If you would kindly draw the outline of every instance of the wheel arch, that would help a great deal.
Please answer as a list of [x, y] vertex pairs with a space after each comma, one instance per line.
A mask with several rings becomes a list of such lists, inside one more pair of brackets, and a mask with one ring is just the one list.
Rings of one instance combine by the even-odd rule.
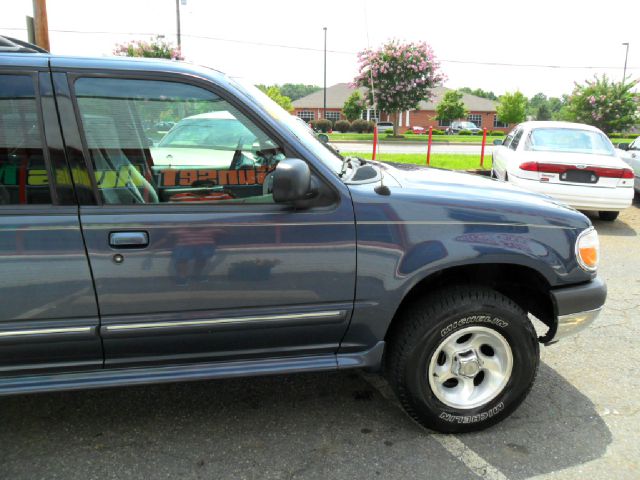
[[512, 300], [527, 312], [532, 314], [554, 331], [556, 321], [553, 301], [550, 294], [551, 286], [543, 274], [533, 268], [517, 264], [494, 264], [481, 263], [455, 266], [432, 273], [419, 281], [408, 290], [398, 306], [385, 334], [386, 341], [392, 332], [402, 321], [402, 313], [406, 308], [417, 300], [436, 290], [458, 285], [474, 285], [492, 288], [506, 296]]

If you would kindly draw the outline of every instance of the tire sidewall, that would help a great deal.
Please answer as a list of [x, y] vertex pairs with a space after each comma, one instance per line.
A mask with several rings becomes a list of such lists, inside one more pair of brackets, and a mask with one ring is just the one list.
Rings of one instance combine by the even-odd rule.
[[[539, 354], [537, 340], [523, 324], [529, 320], [521, 314], [500, 307], [485, 305], [480, 308], [468, 307], [444, 313], [439, 319], [434, 319], [432, 326], [418, 340], [407, 358], [405, 376], [413, 407], [421, 416], [426, 415], [431, 417], [436, 429], [450, 432], [482, 429], [499, 421], [510, 414], [521, 402], [528, 392], [536, 374]], [[442, 403], [431, 390], [428, 377], [428, 370], [431, 359], [440, 344], [451, 335], [465, 328], [477, 326], [493, 329], [505, 338], [511, 348], [513, 359], [512, 372], [506, 385], [494, 399], [479, 407], [468, 409], [458, 409]]]

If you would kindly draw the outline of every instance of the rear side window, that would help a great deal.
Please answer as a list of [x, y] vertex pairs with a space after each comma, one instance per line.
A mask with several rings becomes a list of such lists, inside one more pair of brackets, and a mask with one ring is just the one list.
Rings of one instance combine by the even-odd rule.
[[523, 134], [524, 130], [525, 129], [519, 129], [515, 134], [509, 146], [510, 149], [515, 150], [516, 150], [519, 144]]
[[269, 179], [278, 162], [285, 158], [281, 148], [257, 126], [229, 103], [214, 93], [195, 86], [174, 82], [109, 78], [80, 78], [75, 83], [75, 92], [83, 130], [97, 186], [104, 204], [152, 204], [163, 203], [182, 204], [203, 203], [273, 203]]
[[34, 79], [28, 75], [10, 75], [0, 74], [0, 205], [52, 204], [48, 173], [45, 165], [40, 120], [35, 94]]

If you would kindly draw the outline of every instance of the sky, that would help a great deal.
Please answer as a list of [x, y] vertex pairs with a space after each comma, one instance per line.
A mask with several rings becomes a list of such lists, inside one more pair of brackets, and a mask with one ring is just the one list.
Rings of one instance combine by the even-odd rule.
[[[574, 84], [604, 73], [616, 80], [622, 79], [625, 54], [624, 42], [629, 42], [627, 77], [640, 79], [640, 2], [612, 0], [604, 3], [591, 0], [479, 1], [458, 0], [454, 2], [368, 0], [324, 0], [318, 3], [295, 0], [248, 1], [180, 0], [183, 53], [187, 60], [262, 84], [301, 83], [323, 85], [324, 26], [327, 28], [327, 85], [352, 81], [357, 71], [356, 53], [369, 46], [376, 47], [391, 39], [403, 41], [425, 41], [433, 47], [447, 78], [444, 84], [448, 88], [470, 87], [493, 91], [497, 94], [519, 90], [529, 97], [540, 91], [554, 97], [570, 92]], [[90, 56], [109, 56], [116, 44], [157, 34], [172, 42], [176, 39], [176, 0], [47, 0], [51, 52], [55, 54]], [[32, 0], [1, 0], [0, 34], [27, 40], [24, 16], [32, 14]], [[488, 65], [492, 64], [549, 65], [564, 68], [549, 68], [525, 66]]]

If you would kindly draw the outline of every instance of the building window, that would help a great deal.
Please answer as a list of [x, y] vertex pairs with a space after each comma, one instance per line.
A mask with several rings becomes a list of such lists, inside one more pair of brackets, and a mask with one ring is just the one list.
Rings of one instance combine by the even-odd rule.
[[494, 115], [494, 119], [493, 126], [495, 128], [508, 128], [510, 124], [499, 121], [497, 115]]
[[441, 119], [439, 120], [438, 121], [438, 126], [443, 127], [448, 127], [451, 125], [451, 121], [449, 120], [445, 120]]
[[480, 114], [469, 114], [467, 118], [467, 121], [474, 123], [477, 127], [482, 127], [482, 115]]
[[375, 122], [376, 123], [379, 121], [380, 117], [380, 112], [376, 110], [372, 109], [368, 109], [370, 110], [364, 110], [362, 113], [362, 119]]
[[325, 118], [335, 123], [335, 122], [340, 120], [340, 112], [332, 111], [327, 111], [325, 115]]
[[315, 119], [315, 115], [314, 112], [310, 111], [301, 111], [297, 113], [297, 116], [308, 123], [309, 122]]

